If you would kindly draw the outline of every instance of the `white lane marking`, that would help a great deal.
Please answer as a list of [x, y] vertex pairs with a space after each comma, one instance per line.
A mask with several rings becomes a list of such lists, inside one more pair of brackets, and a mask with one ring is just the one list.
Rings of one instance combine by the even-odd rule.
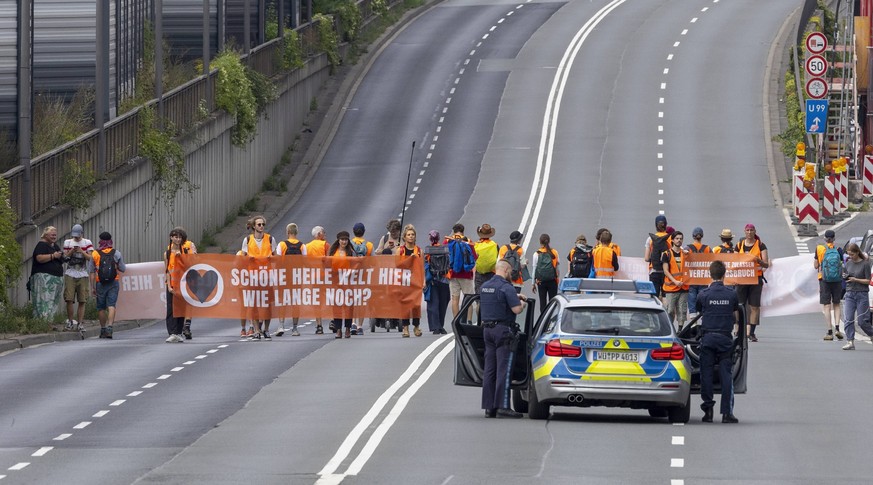
[[441, 132], [441, 125], [438, 125], [436, 128], [436, 132], [438, 133]]
[[184, 369], [184, 366], [178, 366], [180, 367], [175, 367], [171, 369], [171, 372], [178, 372]]
[[663, 178], [658, 178], [658, 183], [663, 183]]
[[[455, 94], [456, 90], [455, 86], [454, 88], [453, 86], [450, 90], [450, 94], [453, 95]], [[440, 122], [442, 122], [441, 120]], [[442, 118], [441, 119], [442, 121]]]
[[684, 485], [684, 480], [682, 479], [671, 479], [671, 485]]
[[658, 165], [657, 168], [658, 171], [663, 171], [663, 167], [662, 165]]
[[659, 215], [664, 215], [665, 213], [665, 211], [663, 210], [659, 210]]
[[53, 440], [58, 441], [62, 441], [72, 436], [72, 434], [70, 433], [63, 433], [54, 438], [53, 439]]
[[101, 410], [91, 416], [95, 418], [100, 418], [105, 416], [106, 415], [111, 411], [109, 410]]
[[660, 85], [660, 89], [663, 90], [665, 90], [667, 86], [667, 84], [665, 83], [661, 83]]
[[433, 353], [447, 340], [453, 338], [451, 334], [440, 338], [431, 344], [413, 360], [406, 370], [376, 401], [358, 424], [354, 427], [333, 456], [318, 474], [322, 477], [333, 474], [342, 462], [349, 454], [362, 435], [370, 426], [397, 391], [408, 382], [426, 359]]
[[684, 467], [684, 459], [680, 458], [671, 458], [671, 468], [680, 468]]
[[465, 71], [464, 67], [463, 69], [462, 67], [459, 72], [459, 75], [463, 75]]
[[663, 153], [658, 153], [657, 156], [658, 159], [663, 159]]
[[381, 441], [407, 405], [410, 400], [417, 392], [429, 379], [434, 373], [444, 359], [454, 348], [454, 340], [447, 344], [431, 362], [426, 369], [398, 400], [393, 408], [374, 432], [357, 457], [351, 464], [346, 472], [347, 475], [357, 475], [375, 451]]
[[92, 423], [89, 421], [83, 421], [73, 427], [73, 429], [83, 429], [90, 425]]
[[663, 132], [664, 128], [663, 125], [658, 125], [658, 130], [659, 132]]
[[492, 26], [489, 30], [489, 32], [494, 32], [492, 31], [496, 30], [497, 26]]
[[504, 18], [502, 18], [498, 20], [498, 24], [499, 24], [504, 22]]
[[683, 36], [687, 34], [688, 33], [688, 29], [684, 29], [681, 33], [680, 35], [684, 35]]
[[703, 7], [701, 10], [701, 12], [705, 12], [710, 8], [708, 7]]
[[658, 115], [659, 118], [663, 118], [664, 116], [664, 112], [659, 112]]
[[109, 406], [119, 406], [125, 402], [126, 402], [126, 400], [120, 399], [121, 400], [117, 400], [109, 404]]
[[425, 174], [425, 170], [421, 170], [419, 175], [422, 176]]
[[142, 388], [147, 389], [149, 389], [154, 387], [158, 384], [155, 382], [151, 382], [153, 383], [147, 383], [146, 385], [142, 386]]
[[135, 397], [140, 395], [144, 391], [133, 391], [126, 396], [129, 397]]
[[206, 352], [208, 354], [210, 354], [218, 352], [218, 349], [211, 349]]
[[683, 445], [685, 444], [685, 440], [684, 436], [672, 436], [672, 445]]
[[482, 40], [486, 40], [488, 38], [489, 34], [485, 34], [482, 36]]
[[423, 179], [419, 178], [416, 180], [416, 184], [420, 184], [422, 180]]
[[665, 98], [661, 97], [660, 99], [659, 97], [659, 104], [664, 104], [665, 102]]
[[417, 185], [413, 187], [413, 192], [417, 192], [417, 191], [419, 187]]
[[659, 205], [664, 205], [664, 201], [663, 199], [659, 199], [658, 202]]
[[423, 167], [426, 168], [428, 167], [429, 163], [430, 162], [424, 162]]
[[447, 112], [448, 108], [449, 107], [444, 107], [442, 111], [443, 115], [444, 114]]
[[469, 56], [472, 56], [470, 57], [474, 56], [475, 52], [476, 52], [475, 49], [473, 50], [469, 53]]
[[658, 189], [658, 195], [662, 195], [664, 194], [664, 190], [662, 189]]
[[513, 15], [514, 11], [510, 11], [505, 15], [509, 16]]
[[674, 47], [678, 47], [680, 44], [680, 42], [678, 41], [674, 43], [673, 46]]
[[664, 76], [665, 75], [669, 73], [669, 68], [665, 68], [663, 71]]
[[672, 53], [667, 56], [667, 60], [669, 61], [673, 59], [673, 55]]
[[34, 457], [39, 457], [43, 456], [53, 449], [55, 447], [48, 446], [46, 447], [41, 447], [30, 456]]
[[574, 36], [564, 53], [556, 71], [549, 94], [543, 120], [536, 168], [529, 197], [519, 227], [519, 231], [525, 234], [524, 247], [528, 247], [532, 237], [544, 199], [549, 179], [553, 155], [553, 150], [563, 92], [576, 56], [587, 38], [598, 24], [613, 10], [627, 0], [613, 0], [587, 20]]
[[184, 364], [182, 365], [190, 365], [195, 363], [197, 361], [187, 361], [182, 363]]
[[223, 348], [227, 348], [229, 346], [226, 344], [221, 344], [223, 345], [219, 345], [218, 348], [223, 349]]
[[430, 146], [430, 150], [434, 150], [435, 148], [435, 144], [431, 144]]
[[160, 376], [156, 379], [160, 380], [164, 380], [169, 378], [172, 376], [169, 374], [165, 374]]
[[693, 18], [691, 19], [691, 23], [696, 23], [698, 19], [696, 16], [695, 18]]
[[664, 140], [663, 139], [659, 139], [658, 138], [657, 143], [659, 146], [664, 144]]
[[0, 480], [1, 480], [7, 476], [5, 475], [0, 475]]
[[27, 462], [20, 462], [8, 468], [8, 470], [15, 471], [21, 470], [26, 467], [31, 463]]
[[203, 354], [196, 356], [195, 359], [199, 359], [198, 360], [207, 358], [208, 356], [204, 354]]
[[675, 426], [684, 426], [684, 423], [672, 423], [674, 427]]

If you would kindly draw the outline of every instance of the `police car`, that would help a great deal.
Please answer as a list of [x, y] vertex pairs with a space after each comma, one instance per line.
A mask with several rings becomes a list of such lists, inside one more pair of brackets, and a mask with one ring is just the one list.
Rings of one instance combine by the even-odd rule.
[[[700, 325], [695, 318], [677, 335], [650, 282], [642, 281], [568, 278], [562, 281], [560, 293], [550, 301], [541, 315], [531, 300], [516, 337], [511, 384], [513, 407], [518, 412], [526, 412], [531, 419], [548, 419], [552, 406], [589, 407], [598, 406], [646, 409], [651, 417], [666, 417], [672, 423], [688, 423], [691, 410], [690, 394], [700, 391], [699, 350]], [[454, 381], [456, 385], [481, 387], [484, 364], [484, 345], [481, 321], [474, 310], [472, 321], [461, 321], [479, 298], [474, 295], [467, 298], [452, 325], [457, 341], [454, 364]], [[733, 356], [734, 393], [746, 393], [747, 344], [744, 319], [742, 313]], [[717, 392], [720, 386], [715, 371]]]

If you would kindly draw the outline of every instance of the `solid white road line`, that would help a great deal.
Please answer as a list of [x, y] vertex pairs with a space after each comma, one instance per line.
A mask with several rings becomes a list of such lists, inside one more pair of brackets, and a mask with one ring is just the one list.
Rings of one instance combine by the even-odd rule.
[[613, 0], [592, 16], [574, 36], [564, 53], [558, 67], [550, 90], [543, 121], [536, 168], [529, 197], [518, 230], [526, 235], [522, 247], [528, 247], [533, 235], [545, 195], [551, 168], [555, 138], [563, 93], [575, 58], [582, 45], [593, 30], [610, 12], [627, 0]]

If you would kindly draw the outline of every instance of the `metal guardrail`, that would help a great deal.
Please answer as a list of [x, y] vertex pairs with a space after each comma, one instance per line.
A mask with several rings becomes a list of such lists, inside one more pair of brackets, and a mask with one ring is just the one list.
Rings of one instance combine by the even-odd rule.
[[[31, 196], [32, 218], [36, 219], [60, 204], [63, 194], [63, 180], [64, 166], [67, 161], [74, 161], [81, 165], [89, 165], [93, 168], [96, 162], [98, 146], [98, 130], [95, 129], [47, 153], [39, 155], [31, 161]], [[218, 71], [211, 71], [209, 75], [211, 84], [207, 84], [206, 76], [202, 75], [167, 92], [162, 98], [165, 118], [181, 133], [191, 129], [202, 117], [202, 102], [210, 100], [209, 106], [214, 106], [214, 89], [207, 93], [208, 86], [215, 86]], [[106, 172], [111, 173], [139, 156], [139, 143], [140, 139], [139, 120], [139, 107], [108, 122], [104, 129], [107, 153], [106, 162]], [[270, 78], [281, 72], [281, 42], [277, 38], [251, 49], [249, 56], [242, 56], [244, 62], [251, 68]], [[24, 167], [18, 166], [1, 175], [10, 182], [10, 202], [17, 216], [16, 225], [20, 224], [24, 189]], [[318, 26], [312, 21], [296, 28], [303, 58], [307, 59], [319, 54]], [[358, 4], [364, 20], [373, 17], [370, 0], [362, 0]], [[403, 0], [389, 0], [389, 9], [400, 4]], [[157, 105], [157, 99], [152, 99], [145, 106]]]

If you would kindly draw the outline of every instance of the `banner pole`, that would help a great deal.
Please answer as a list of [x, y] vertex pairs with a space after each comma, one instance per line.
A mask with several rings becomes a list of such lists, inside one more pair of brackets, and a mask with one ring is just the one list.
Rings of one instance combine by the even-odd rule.
[[[407, 180], [404, 195], [401, 213], [401, 232], [404, 226], [403, 226], [407, 204], [406, 204], [409, 191], [409, 185], [411, 177], [415, 145], [415, 141], [413, 141], [412, 146], [409, 163]], [[403, 236], [405, 235], [401, 234], [401, 244], [403, 241]]]

